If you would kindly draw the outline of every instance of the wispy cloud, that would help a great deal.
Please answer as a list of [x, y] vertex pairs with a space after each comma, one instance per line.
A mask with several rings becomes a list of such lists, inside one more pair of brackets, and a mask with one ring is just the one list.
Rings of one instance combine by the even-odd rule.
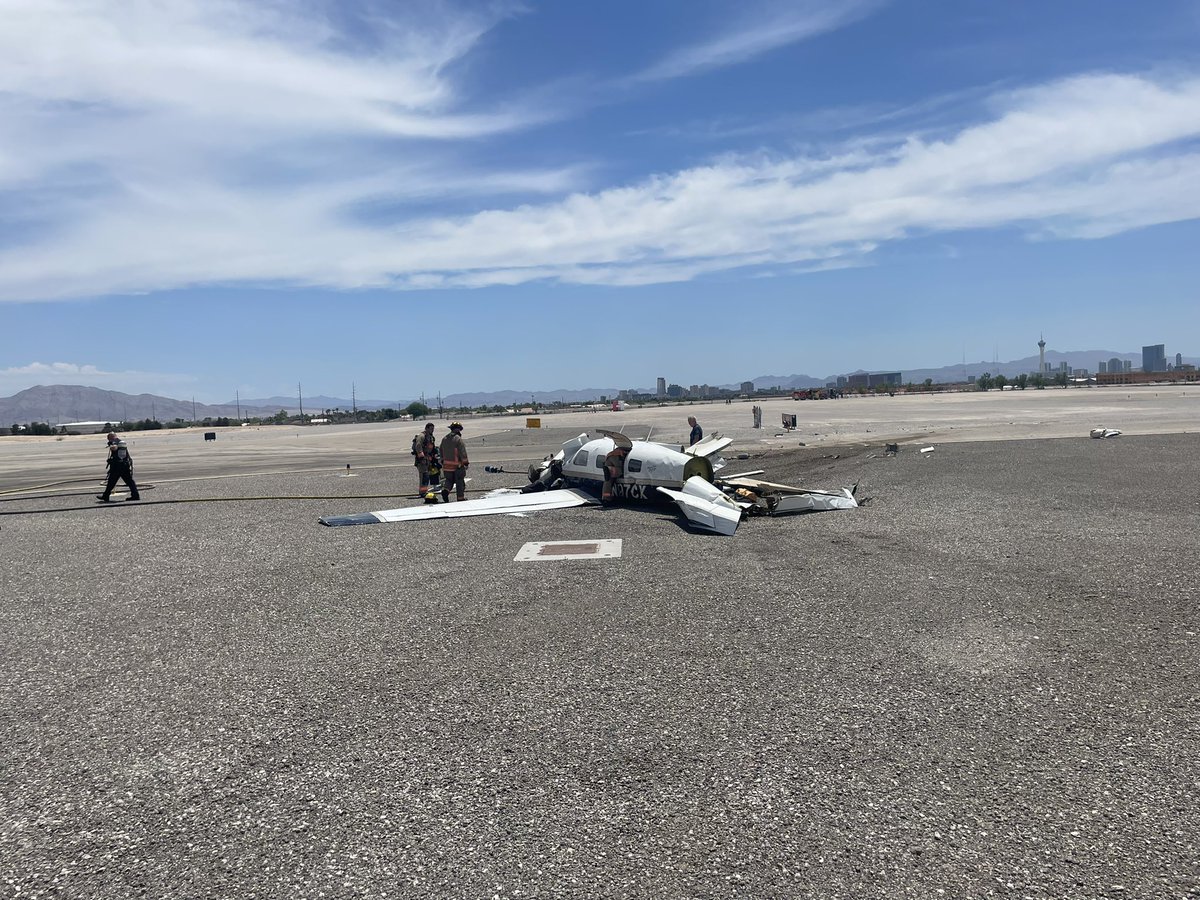
[[682, 77], [741, 63], [782, 47], [843, 27], [866, 16], [884, 4], [885, 0], [809, 0], [809, 2], [776, 2], [738, 5], [740, 21], [724, 24], [720, 35], [674, 51], [658, 62], [630, 78], [631, 82], [663, 80]]
[[[397, 288], [518, 284], [537, 280], [620, 285], [686, 280], [734, 268], [756, 275], [862, 265], [875, 247], [916, 235], [1011, 227], [1041, 239], [1092, 238], [1196, 216], [1200, 206], [1200, 76], [1089, 74], [1019, 90], [996, 91], [972, 107], [972, 120], [928, 131], [861, 130], [839, 146], [739, 155], [585, 192], [581, 187], [597, 176], [589, 161], [566, 160], [543, 168], [475, 167], [460, 161], [467, 145], [538, 120], [538, 112], [473, 111], [448, 73], [507, 11], [451, 15], [438, 3], [426, 17], [372, 22], [368, 41], [342, 17], [313, 15], [311, 8], [198, 0], [159, 2], [4, 0], [9, 15], [0, 39], [0, 194], [0, 300], [23, 301], [162, 290], [210, 282]], [[764, 52], [774, 39], [758, 27], [664, 60], [658, 77], [674, 77]], [[843, 20], [814, 4], [810, 19], [772, 30], [796, 37]]]

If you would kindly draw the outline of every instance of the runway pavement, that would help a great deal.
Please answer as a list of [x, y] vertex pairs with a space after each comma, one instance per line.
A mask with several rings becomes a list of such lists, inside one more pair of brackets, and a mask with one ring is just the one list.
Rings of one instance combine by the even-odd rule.
[[[767, 478], [825, 488], [856, 482], [870, 501], [859, 510], [744, 522], [732, 539], [691, 533], [670, 510], [580, 508], [509, 517], [326, 529], [317, 517], [404, 505], [414, 477], [406, 449], [412, 426], [223, 432], [207, 446], [195, 432], [136, 435], [134, 447], [148, 502], [96, 507], [91, 501], [102, 437], [0, 442], [0, 544], [5, 596], [0, 608], [0, 896], [125, 897], [1200, 897], [1200, 743], [1197, 431], [1192, 391], [1101, 393], [1101, 389], [953, 398], [765, 403], [768, 430], [753, 431], [747, 405], [626, 411], [623, 421], [681, 441], [690, 410], [708, 430], [728, 430]], [[533, 433], [504, 420], [467, 421], [474, 491], [519, 483], [519, 476], [484, 473], [483, 463], [537, 460], [552, 442], [614, 414], [573, 413]], [[525, 541], [621, 539], [619, 560], [513, 562]], [[778, 437], [769, 416], [795, 409], [806, 426]], [[1128, 432], [1113, 441], [1085, 437], [1099, 423]], [[29, 492], [66, 474], [86, 481]]]

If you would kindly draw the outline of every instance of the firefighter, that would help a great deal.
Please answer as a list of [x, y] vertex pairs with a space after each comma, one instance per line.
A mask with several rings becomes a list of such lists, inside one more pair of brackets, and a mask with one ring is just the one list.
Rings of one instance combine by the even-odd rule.
[[418, 472], [419, 484], [418, 497], [424, 497], [430, 489], [430, 467], [436, 464], [437, 448], [437, 443], [434, 431], [434, 423], [430, 422], [425, 425], [423, 432], [415, 435], [413, 439], [412, 450]]
[[449, 502], [449, 496], [452, 486], [456, 492], [456, 499], [461, 502], [465, 500], [465, 472], [469, 465], [467, 449], [462, 437], [463, 424], [453, 421], [449, 427], [450, 433], [443, 438], [440, 446], [441, 466], [443, 475], [442, 494], [443, 502]]
[[108, 457], [106, 463], [108, 471], [106, 485], [103, 493], [96, 498], [102, 502], [110, 502], [110, 495], [118, 480], [123, 480], [129, 490], [129, 501], [140, 501], [140, 495], [132, 474], [133, 466], [133, 461], [125, 442], [118, 439], [115, 434], [109, 434], [108, 439]]

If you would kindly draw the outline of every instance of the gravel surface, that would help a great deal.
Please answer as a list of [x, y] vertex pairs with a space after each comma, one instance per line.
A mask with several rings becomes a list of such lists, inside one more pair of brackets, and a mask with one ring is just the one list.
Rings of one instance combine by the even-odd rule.
[[[827, 488], [858, 482], [861, 510], [745, 521], [732, 539], [689, 532], [670, 510], [576, 508], [532, 515], [328, 529], [317, 517], [408, 505], [412, 466], [160, 482], [141, 502], [93, 507], [89, 489], [0, 502], [3, 602], [0, 611], [0, 897], [175, 898], [508, 897], [895, 897], [1180, 898], [1200, 896], [1200, 617], [1197, 586], [1200, 435], [1180, 434], [942, 444], [925, 456], [908, 447], [889, 457], [876, 442], [830, 448], [758, 447], [729, 469], [764, 468], [770, 479]], [[525, 541], [623, 539], [618, 560], [513, 562]], [[472, 491], [519, 483], [473, 464]], [[495, 448], [515, 465], [540, 457], [542, 446]]]

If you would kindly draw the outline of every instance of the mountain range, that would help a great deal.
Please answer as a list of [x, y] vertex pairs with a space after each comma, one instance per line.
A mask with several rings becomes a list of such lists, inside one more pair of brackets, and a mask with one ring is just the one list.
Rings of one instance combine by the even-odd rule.
[[[77, 421], [133, 421], [150, 418], [168, 422], [178, 418], [189, 421], [223, 417], [268, 417], [282, 410], [295, 414], [301, 407], [300, 397], [273, 397], [241, 400], [218, 404], [202, 404], [150, 394], [131, 394], [78, 385], [39, 385], [0, 400], [0, 424], [46, 422], [53, 424]], [[557, 402], [574, 403], [616, 397], [620, 390], [613, 387], [540, 391], [511, 390], [454, 394], [441, 398], [444, 408], [520, 405]], [[1012, 377], [1037, 370], [1038, 356], [1003, 362], [965, 362], [944, 367], [901, 371], [903, 383], [921, 383], [928, 379], [935, 383], [954, 383], [987, 373]], [[1114, 357], [1132, 361], [1134, 368], [1141, 366], [1141, 353], [1103, 350], [1046, 352], [1046, 360], [1053, 368], [1064, 362], [1072, 368], [1098, 371], [1098, 363]], [[318, 395], [303, 398], [303, 411], [315, 414], [327, 409], [360, 409], [403, 408], [412, 400], [356, 400]], [[817, 377], [802, 375], [761, 375], [751, 380], [757, 389], [791, 390], [822, 386], [835, 380], [837, 376]], [[436, 406], [436, 399], [425, 398], [426, 405]], [[716, 386], [736, 390], [736, 383]], [[1200, 360], [1189, 358], [1184, 361], [1197, 365]], [[641, 388], [640, 392], [653, 393], [653, 388]]]

